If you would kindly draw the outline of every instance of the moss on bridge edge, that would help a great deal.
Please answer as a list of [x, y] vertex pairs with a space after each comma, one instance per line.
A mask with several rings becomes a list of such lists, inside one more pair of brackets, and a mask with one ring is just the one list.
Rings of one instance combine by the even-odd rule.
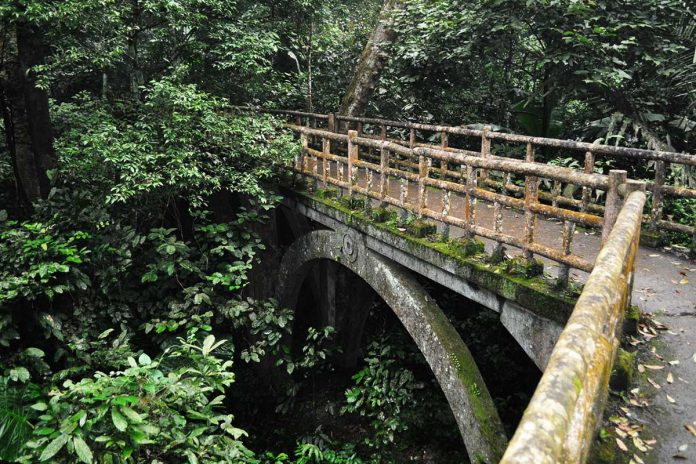
[[400, 226], [393, 211], [389, 209], [379, 208], [379, 214], [374, 215], [360, 202], [346, 201], [343, 197], [337, 198], [335, 188], [313, 192], [299, 192], [293, 189], [292, 194], [296, 200], [328, 216], [332, 216], [330, 209], [339, 214], [333, 218], [376, 238], [384, 238], [388, 235], [402, 240], [399, 248], [423, 260], [431, 262], [428, 258], [433, 258], [433, 252], [439, 255], [436, 259], [442, 263], [443, 268], [454, 269], [454, 273], [471, 284], [486, 289], [543, 317], [564, 323], [570, 315], [577, 299], [577, 295], [567, 291], [557, 289], [553, 281], [542, 276], [528, 277], [522, 274], [506, 272], [506, 263], [493, 264], [487, 255], [481, 253], [469, 256], [456, 240], [444, 240], [436, 235], [417, 237], [410, 234], [408, 228]]

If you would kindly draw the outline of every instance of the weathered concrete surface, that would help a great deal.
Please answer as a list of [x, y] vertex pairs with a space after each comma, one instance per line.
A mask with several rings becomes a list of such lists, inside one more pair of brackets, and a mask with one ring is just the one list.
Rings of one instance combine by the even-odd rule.
[[366, 237], [347, 227], [337, 227], [337, 231], [319, 230], [303, 235], [289, 248], [284, 257], [278, 275], [280, 304], [294, 308], [302, 282], [313, 265], [322, 260], [330, 260], [341, 264], [359, 276], [379, 294], [400, 320], [423, 354], [443, 390], [453, 412], [472, 462], [494, 463], [499, 461], [506, 446], [506, 438], [494, 404], [472, 356], [454, 328], [438, 306], [427, 294], [413, 277], [408, 270], [369, 249], [366, 245]]
[[[696, 426], [696, 326], [696, 262], [651, 249], [642, 249], [639, 255], [636, 280], [634, 285], [633, 302], [643, 310], [654, 314], [657, 320], [667, 326], [668, 330], [662, 331], [656, 340], [657, 352], [663, 359], [648, 353], [644, 363], [666, 366], [661, 371], [650, 371], [650, 377], [661, 386], [659, 390], [647, 384], [640, 388], [650, 396], [651, 407], [633, 410], [637, 422], [646, 425], [645, 438], [657, 438], [656, 449], [651, 459], [645, 462], [696, 462], [696, 438], [686, 429], [686, 425]], [[672, 373], [674, 380], [671, 384], [665, 380], [668, 373]], [[667, 395], [674, 399], [674, 404], [667, 399]], [[678, 449], [684, 445], [688, 445], [684, 451]], [[674, 455], [680, 455], [681, 459], [675, 459]]]

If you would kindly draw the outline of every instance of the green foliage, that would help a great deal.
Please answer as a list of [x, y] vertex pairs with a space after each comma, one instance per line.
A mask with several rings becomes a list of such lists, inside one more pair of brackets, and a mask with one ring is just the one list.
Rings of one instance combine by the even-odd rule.
[[373, 435], [365, 439], [365, 443], [370, 447], [378, 450], [394, 443], [399, 435], [408, 429], [408, 425], [404, 419], [406, 410], [410, 407], [415, 406], [414, 392], [419, 386], [415, 381], [413, 373], [400, 365], [399, 361], [403, 359], [403, 355], [394, 350], [392, 346], [375, 342], [370, 345], [365, 361], [366, 366], [353, 376], [355, 386], [345, 392], [347, 404], [342, 408], [342, 413], [356, 413], [370, 419]]
[[153, 361], [146, 353], [127, 358], [128, 367], [123, 370], [99, 372], [76, 381], [70, 379], [51, 389], [46, 400], [35, 403], [32, 408], [41, 412], [34, 429], [34, 437], [27, 444], [21, 462], [49, 461], [54, 462], [173, 462], [238, 462], [251, 455], [239, 440], [246, 433], [232, 424], [233, 417], [222, 410], [225, 399], [225, 389], [233, 383], [232, 361], [218, 358], [214, 353], [224, 342], [209, 334], [201, 343], [193, 330], [185, 339], [181, 339]]
[[[261, 185], [274, 176], [274, 165], [293, 156], [295, 147], [289, 135], [278, 134], [273, 119], [236, 116], [225, 112], [226, 102], [196, 89], [195, 85], [182, 85], [167, 79], [152, 84], [147, 93], [144, 104], [137, 106], [134, 113], [123, 115], [119, 111], [132, 111], [128, 106], [111, 108], [92, 101], [84, 95], [73, 103], [57, 106], [56, 113], [59, 127], [66, 127], [57, 142], [56, 148], [65, 168], [58, 174], [67, 178], [64, 182], [78, 182], [96, 186], [107, 193], [103, 200], [107, 205], [120, 204], [136, 205], [157, 202], [163, 207], [177, 198], [184, 199], [193, 207], [205, 206], [211, 194], [223, 190], [252, 195], [263, 205], [273, 202]], [[69, 120], [75, 112], [83, 114], [77, 121]]]
[[83, 262], [83, 256], [89, 252], [78, 245], [90, 236], [85, 233], [77, 232], [66, 237], [55, 234], [51, 227], [40, 223], [19, 223], [15, 221], [1, 221], [0, 226], [0, 304], [7, 303], [20, 298], [31, 301], [44, 297], [50, 300], [57, 294], [86, 287], [86, 277], [77, 266]]
[[40, 393], [39, 387], [29, 381], [29, 372], [24, 366], [10, 370], [7, 376], [0, 376], [0, 460], [13, 461], [18, 457], [21, 446], [26, 442], [31, 435], [33, 430], [32, 421], [38, 413], [30, 407], [38, 397]]

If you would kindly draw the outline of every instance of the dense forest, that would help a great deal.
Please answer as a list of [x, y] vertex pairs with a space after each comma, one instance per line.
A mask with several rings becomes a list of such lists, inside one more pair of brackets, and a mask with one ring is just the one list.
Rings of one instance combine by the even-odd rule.
[[[452, 414], [426, 363], [397, 321], [375, 301], [358, 365], [342, 364], [333, 327], [299, 327], [292, 312], [256, 291], [267, 284], [256, 266], [269, 248], [262, 235], [281, 197], [277, 187], [289, 176], [283, 168], [301, 148], [280, 117], [232, 110], [235, 106], [278, 108], [473, 126], [491, 125], [498, 131], [696, 154], [696, 8], [689, 0], [344, 0], [3, 0], [0, 4], [0, 105], [2, 112], [0, 155], [0, 459], [12, 462], [159, 463], [258, 463], [467, 462]], [[457, 321], [472, 350], [488, 358], [483, 374], [499, 377], [492, 391], [509, 433], [515, 426], [540, 373], [502, 333], [484, 344], [480, 328], [491, 325], [484, 311]], [[696, 218], [696, 200], [680, 199], [667, 201], [664, 212], [675, 222]], [[602, 161], [596, 169], [626, 168], [632, 178], [652, 178], [654, 165]], [[680, 185], [696, 187], [696, 172], [675, 165], [667, 174]], [[580, 158], [549, 151], [543, 161], [562, 166], [580, 166]], [[461, 304], [457, 296], [437, 288], [438, 301], [445, 310]]]

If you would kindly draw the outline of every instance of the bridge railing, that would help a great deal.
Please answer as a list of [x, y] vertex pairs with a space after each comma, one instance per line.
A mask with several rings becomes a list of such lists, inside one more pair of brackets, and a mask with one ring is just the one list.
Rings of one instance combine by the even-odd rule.
[[[336, 132], [345, 133], [349, 124], [355, 127], [361, 137], [388, 140], [409, 147], [435, 147], [433, 143], [426, 140], [425, 134], [439, 135], [440, 149], [454, 152], [467, 150], [453, 147], [450, 143], [451, 137], [459, 137], [463, 139], [462, 145], [474, 146], [483, 156], [491, 152], [509, 157], [515, 145], [519, 145], [564, 150], [581, 154], [584, 158], [582, 172], [594, 173], [600, 156], [609, 159], [621, 158], [654, 162], [654, 179], [647, 183], [647, 188], [652, 194], [651, 209], [642, 219], [647, 228], [653, 232], [664, 231], [684, 233], [692, 236], [692, 250], [696, 252], [696, 217], [691, 225], [683, 224], [666, 218], [663, 212], [666, 198], [696, 199], [696, 189], [677, 185], [675, 176], [669, 178], [671, 164], [680, 167], [685, 171], [696, 170], [696, 156], [680, 153], [640, 149], [495, 132], [488, 128], [474, 129], [468, 127], [427, 124], [371, 118], [346, 117], [331, 113], [327, 114], [282, 110], [260, 110], [289, 118], [294, 124], [314, 128], [321, 128]], [[596, 201], [602, 194], [588, 188], [582, 189], [581, 198], [575, 198], [563, 188], [562, 182], [542, 183], [538, 192], [539, 199], [555, 206], [562, 205], [578, 210], [604, 214], [604, 204]], [[524, 189], [511, 174], [500, 178], [481, 178], [481, 186], [503, 189], [522, 196]], [[507, 145], [498, 149], [491, 148], [493, 142]]]
[[[357, 193], [461, 228], [468, 234], [486, 237], [501, 243], [507, 243], [571, 266], [591, 272], [571, 316], [553, 349], [541, 380], [507, 449], [501, 462], [505, 464], [577, 463], [587, 460], [607, 395], [608, 384], [620, 339], [624, 313], [630, 302], [645, 196], [645, 184], [626, 180], [624, 171], [612, 171], [609, 176], [579, 172], [571, 169], [534, 163], [425, 147], [407, 147], [390, 141], [361, 137], [354, 131], [344, 134], [304, 127], [290, 126], [302, 139], [302, 151], [295, 161], [295, 171], [315, 179], [323, 186], [335, 185], [349, 193]], [[604, 237], [602, 247], [594, 263], [590, 263], [575, 255], [568, 248], [552, 249], [535, 242], [534, 219], [537, 214], [602, 228]], [[541, 178], [570, 183], [585, 188], [601, 189], [607, 192], [604, 217], [539, 203], [535, 192]], [[523, 200], [482, 189], [477, 185], [484, 172], [494, 170], [523, 176], [527, 179]], [[525, 226], [522, 238], [506, 234], [501, 228], [499, 212], [504, 205], [525, 211]], [[476, 199], [492, 203], [496, 211], [494, 229], [482, 226], [476, 219]], [[464, 206], [462, 217], [450, 215], [451, 193], [463, 196]], [[429, 177], [433, 159], [444, 163], [442, 179]], [[362, 160], [361, 154], [371, 149], [379, 151], [379, 164]], [[428, 187], [440, 192], [436, 205], [431, 204], [428, 197]], [[413, 169], [403, 161], [416, 158]], [[391, 181], [398, 183], [398, 189], [390, 188]], [[396, 157], [402, 157], [400, 164], [391, 162]], [[321, 150], [313, 148], [320, 141]], [[408, 181], [416, 187], [409, 190]]]
[[[533, 145], [528, 145], [527, 161], [513, 160], [461, 150], [455, 152], [424, 146], [410, 148], [390, 141], [358, 136], [356, 130], [343, 134], [325, 130], [289, 125], [291, 129], [299, 134], [302, 141], [302, 150], [295, 161], [294, 169], [300, 173], [312, 177], [324, 188], [333, 185], [345, 190], [349, 195], [359, 194], [373, 199], [384, 205], [392, 205], [422, 217], [433, 219], [448, 225], [461, 228], [468, 237], [478, 236], [492, 240], [500, 246], [507, 244], [521, 249], [528, 259], [536, 254], [560, 263], [559, 284], [567, 285], [569, 268], [591, 272], [594, 266], [592, 262], [572, 252], [575, 224], [602, 229], [603, 238], [607, 237], [616, 219], [622, 201], [621, 197], [628, 187], [625, 171], [611, 171], [609, 175], [579, 172], [573, 169], [533, 163]], [[606, 192], [604, 216], [542, 203], [538, 196], [539, 184], [543, 179], [574, 185], [584, 189], [599, 189]], [[493, 171], [524, 177], [524, 194], [522, 198], [481, 188], [480, 181]], [[544, 216], [565, 221], [560, 247], [553, 247], [536, 239], [537, 215]], [[507, 233], [503, 227], [503, 210], [506, 206], [524, 213], [524, 228], [522, 233]], [[492, 227], [477, 219], [477, 199], [489, 203], [493, 208]], [[460, 202], [459, 214], [455, 214], [452, 207], [454, 202]], [[433, 160], [439, 161], [439, 169], [433, 168]]]
[[620, 341], [623, 317], [630, 300], [645, 195], [642, 190], [630, 193], [605, 244], [600, 252], [594, 269], [588, 279], [572, 313], [553, 350], [543, 375], [506, 451], [501, 464], [548, 464], [585, 462], [588, 457], [598, 421], [601, 416], [606, 398], [609, 378]]

